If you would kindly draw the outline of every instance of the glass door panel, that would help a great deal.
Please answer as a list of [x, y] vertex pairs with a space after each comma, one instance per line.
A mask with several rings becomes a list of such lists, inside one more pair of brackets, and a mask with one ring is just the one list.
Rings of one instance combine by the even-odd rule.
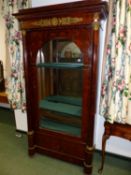
[[46, 43], [42, 48], [38, 50], [36, 64], [37, 68], [39, 91], [39, 99], [40, 121], [40, 128], [44, 128], [58, 132], [62, 132], [73, 135], [80, 136], [81, 134], [81, 126], [82, 104], [82, 71], [83, 63], [81, 50], [79, 48], [74, 42], [67, 40], [61, 39], [55, 39], [57, 40], [52, 40]]

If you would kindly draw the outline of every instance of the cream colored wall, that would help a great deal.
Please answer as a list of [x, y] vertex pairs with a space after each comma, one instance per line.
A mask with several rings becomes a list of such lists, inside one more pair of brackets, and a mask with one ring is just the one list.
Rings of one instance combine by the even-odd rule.
[[[6, 54], [5, 39], [5, 25], [4, 20], [0, 11], [0, 60], [2, 60], [4, 65], [4, 75], [6, 75], [5, 65], [6, 59]], [[1, 6], [1, 0], [0, 1], [0, 8]]]

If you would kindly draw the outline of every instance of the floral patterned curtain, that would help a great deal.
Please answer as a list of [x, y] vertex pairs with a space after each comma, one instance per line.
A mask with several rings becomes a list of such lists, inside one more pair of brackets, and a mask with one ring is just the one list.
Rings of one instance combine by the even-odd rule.
[[100, 107], [100, 114], [105, 117], [106, 120], [111, 123], [116, 122], [124, 124], [131, 124], [131, 0], [110, 0], [109, 3], [110, 11], [108, 23], [107, 28], [108, 29], [106, 41], [107, 45], [106, 46], [106, 51], [104, 59], [105, 59], [103, 66], [103, 74], [102, 87]]
[[3, 16], [5, 20], [6, 28], [6, 43], [7, 49], [6, 68], [6, 90], [9, 102], [9, 103], [13, 109], [22, 109], [24, 112], [26, 108], [25, 91], [24, 76], [23, 67], [23, 58], [22, 41], [22, 37], [21, 33], [18, 28], [18, 22], [14, 16], [11, 14], [16, 13], [17, 13], [19, 9], [23, 9], [26, 8], [31, 7], [31, 0], [2, 0], [2, 8]]

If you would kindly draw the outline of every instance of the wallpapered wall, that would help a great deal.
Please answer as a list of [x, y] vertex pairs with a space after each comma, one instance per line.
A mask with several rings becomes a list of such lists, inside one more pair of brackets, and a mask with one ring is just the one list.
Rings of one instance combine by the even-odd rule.
[[[37, 0], [32, 0], [32, 6], [36, 6], [35, 7], [39, 6], [48, 5], [54, 4], [65, 3], [70, 2], [79, 1], [77, 0], [39, 0], [35, 1]], [[80, 1], [82, 0], [79, 0]]]

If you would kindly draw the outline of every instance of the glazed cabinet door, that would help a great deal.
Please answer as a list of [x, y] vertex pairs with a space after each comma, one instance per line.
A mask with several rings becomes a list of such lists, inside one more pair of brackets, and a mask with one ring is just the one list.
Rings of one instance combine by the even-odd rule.
[[31, 111], [31, 125], [32, 129], [36, 131], [43, 130], [51, 132], [55, 132], [63, 135], [67, 135], [80, 138], [84, 140], [86, 139], [87, 127], [87, 121], [90, 102], [90, 93], [92, 58], [92, 43], [93, 33], [91, 27], [85, 26], [81, 28], [56, 29], [50, 31], [48, 30], [44, 30], [28, 31], [27, 38], [28, 59], [28, 72], [30, 72], [27, 77], [27, 82], [28, 95], [27, 93], [28, 98], [31, 98], [30, 105], [27, 107], [32, 109], [28, 110]]

